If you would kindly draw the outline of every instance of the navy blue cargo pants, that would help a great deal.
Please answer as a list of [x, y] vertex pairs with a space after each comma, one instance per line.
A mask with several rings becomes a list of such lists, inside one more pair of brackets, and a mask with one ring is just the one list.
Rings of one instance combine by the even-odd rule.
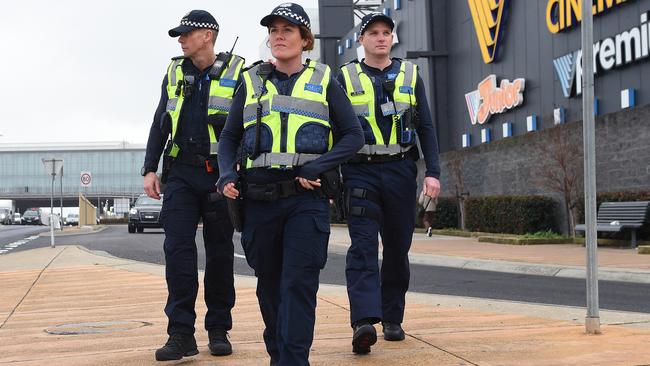
[[244, 205], [244, 226], [242, 236], [242, 243], [248, 263], [258, 279], [256, 292], [265, 326], [263, 337], [271, 360], [279, 365], [288, 365], [292, 366], [309, 365], [308, 358], [313, 339], [315, 319], [316, 297], [319, 285], [319, 275], [327, 260], [327, 249], [330, 231], [329, 222], [329, 201], [313, 192], [304, 192], [297, 195], [269, 202], [246, 199]]
[[[342, 167], [343, 180], [349, 196], [350, 189], [357, 188], [371, 191], [374, 199], [349, 197], [349, 207], [362, 207], [369, 216], [348, 215], [347, 222], [351, 241], [346, 260], [346, 271], [347, 287], [351, 310], [351, 324], [368, 317], [374, 322], [382, 321], [402, 324], [405, 305], [405, 295], [408, 289], [410, 275], [408, 255], [412, 239], [415, 222], [416, 183], [417, 169], [415, 162], [410, 157], [400, 161], [368, 164], [347, 164]], [[383, 261], [380, 271], [378, 260], [378, 235], [382, 235]]]
[[166, 265], [166, 278], [168, 289], [168, 297], [165, 309], [168, 319], [167, 334], [181, 333], [194, 335], [196, 314], [194, 310], [198, 289], [197, 249], [195, 239], [199, 218], [203, 219], [203, 235], [206, 257], [204, 284], [204, 296], [208, 311], [205, 318], [205, 330], [217, 329], [228, 330], [232, 328], [231, 310], [235, 302], [233, 271], [234, 248], [232, 240], [233, 228], [228, 215], [225, 200], [221, 198], [213, 203], [208, 200], [208, 193], [215, 192], [215, 184], [218, 179], [218, 172], [208, 173], [206, 168], [181, 164], [175, 164], [172, 169], [165, 188], [161, 216], [165, 233], [164, 249]]

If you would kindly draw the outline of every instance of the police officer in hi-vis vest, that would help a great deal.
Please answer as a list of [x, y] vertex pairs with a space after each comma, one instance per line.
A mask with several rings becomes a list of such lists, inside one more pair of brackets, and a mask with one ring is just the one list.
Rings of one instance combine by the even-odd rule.
[[206, 260], [204, 281], [206, 306], [205, 327], [208, 332], [210, 353], [214, 355], [227, 355], [233, 352], [226, 333], [232, 328], [231, 310], [235, 301], [233, 277], [233, 227], [228, 216], [225, 200], [216, 191], [216, 183], [219, 177], [217, 158], [217, 142], [231, 105], [235, 86], [245, 61], [241, 57], [227, 52], [215, 55], [214, 46], [220, 27], [211, 13], [201, 10], [193, 10], [182, 18], [179, 26], [169, 31], [170, 37], [178, 37], [184, 55], [172, 59], [162, 84], [162, 94], [150, 131], [142, 174], [144, 178], [144, 189], [149, 197], [160, 199], [161, 184], [156, 172], [161, 154], [163, 154], [163, 181], [165, 187], [161, 217], [165, 233], [164, 247], [168, 296], [165, 312], [168, 318], [168, 342], [154, 353], [158, 361], [175, 360], [198, 353], [195, 337], [195, 303], [198, 291], [197, 252], [195, 238], [198, 222], [202, 220]]
[[[267, 27], [270, 47], [276, 65], [258, 62], [242, 73], [242, 82], [235, 94], [233, 106], [220, 140], [218, 152], [219, 165], [222, 173], [218, 187], [231, 200], [243, 195], [243, 220], [242, 243], [248, 262], [257, 277], [257, 295], [265, 327], [263, 335], [272, 365], [307, 366], [315, 322], [316, 295], [319, 285], [319, 274], [326, 262], [330, 227], [328, 198], [338, 186], [337, 166], [352, 156], [363, 144], [362, 132], [351, 105], [339, 83], [334, 79], [328, 66], [312, 61], [302, 62], [302, 53], [313, 48], [314, 38], [310, 29], [310, 20], [301, 6], [293, 3], [283, 3], [261, 20], [261, 25]], [[238, 176], [236, 168], [239, 161], [241, 168]]]
[[[384, 340], [401, 341], [405, 336], [401, 326], [410, 276], [408, 256], [415, 224], [416, 182], [417, 170], [415, 162], [419, 157], [416, 137], [419, 139], [426, 166], [423, 188], [425, 196], [436, 197], [440, 192], [439, 178], [438, 146], [423, 83], [414, 64], [408, 61], [390, 57], [394, 24], [391, 18], [381, 13], [370, 13], [361, 20], [359, 41], [365, 50], [365, 58], [342, 66], [339, 81], [343, 84], [364, 131], [365, 144], [342, 169], [348, 204], [348, 228], [352, 243], [347, 255], [346, 276], [353, 331], [353, 353], [362, 354], [370, 352], [370, 348], [376, 341], [377, 335], [373, 324], [382, 321]], [[383, 259], [381, 269], [378, 264], [378, 235], [382, 235]]]

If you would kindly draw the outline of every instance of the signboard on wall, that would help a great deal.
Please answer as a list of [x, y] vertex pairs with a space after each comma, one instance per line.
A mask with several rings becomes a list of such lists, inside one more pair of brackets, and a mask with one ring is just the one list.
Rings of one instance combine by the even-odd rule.
[[506, 11], [507, 0], [493, 0], [489, 1], [481, 0], [467, 0], [472, 18], [477, 39], [484, 63], [487, 64], [493, 62], [498, 53], [501, 36], [503, 22], [505, 18], [504, 15]]
[[498, 87], [497, 82], [496, 75], [492, 74], [479, 83], [477, 89], [466, 94], [465, 95], [470, 120], [473, 125], [486, 123], [492, 115], [503, 113], [522, 104], [524, 100], [523, 93], [525, 89], [525, 79], [519, 78], [511, 82], [506, 79], [502, 79]]

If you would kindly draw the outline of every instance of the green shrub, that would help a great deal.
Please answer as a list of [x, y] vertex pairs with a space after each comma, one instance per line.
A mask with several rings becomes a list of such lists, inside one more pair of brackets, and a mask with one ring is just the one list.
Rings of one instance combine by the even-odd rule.
[[540, 196], [489, 196], [485, 197], [470, 197], [465, 200], [466, 222], [466, 228], [471, 231], [479, 231], [484, 232], [522, 234], [547, 230], [557, 231], [553, 214], [556, 208], [556, 202], [551, 198]]
[[[433, 230], [434, 229], [439, 229], [458, 228], [458, 208], [457, 199], [450, 197], [439, 197], [435, 212], [430, 212], [426, 214], [429, 215]], [[424, 227], [423, 218], [425, 213], [423, 209], [420, 205], [417, 205], [416, 210], [416, 227]]]
[[459, 228], [458, 222], [459, 218], [458, 203], [457, 199], [449, 197], [440, 197], [436, 207], [436, 211], [432, 213], [433, 219], [432, 228], [434, 229]]
[[[599, 207], [602, 202], [614, 202], [637, 201], [650, 201], [650, 191], [621, 191], [617, 192], [602, 192], [597, 194], [597, 207]], [[598, 237], [603, 238], [626, 240], [630, 240], [630, 235], [629, 231], [616, 233], [598, 232]], [[648, 222], [637, 231], [637, 237], [641, 240], [650, 240], [650, 225]], [[584, 223], [584, 199], [580, 199], [576, 207], [576, 221], [579, 223]]]
[[521, 237], [524, 239], [555, 239], [564, 238], [564, 236], [550, 230], [546, 231], [540, 231], [533, 233], [527, 233]]
[[111, 218], [101, 218], [100, 220], [100, 224], [108, 225], [121, 224], [128, 224], [128, 218], [124, 217], [113, 217]]

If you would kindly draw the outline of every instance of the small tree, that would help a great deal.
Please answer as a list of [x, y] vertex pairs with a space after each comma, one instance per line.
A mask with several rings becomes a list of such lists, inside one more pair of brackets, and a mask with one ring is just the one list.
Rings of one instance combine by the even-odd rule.
[[582, 150], [578, 143], [572, 142], [567, 127], [557, 126], [548, 130], [549, 134], [547, 139], [540, 141], [536, 144], [536, 148], [539, 153], [542, 160], [538, 173], [538, 181], [539, 185], [561, 195], [563, 199], [563, 204], [566, 217], [567, 232], [573, 237], [575, 237], [575, 208], [580, 196], [580, 192], [582, 172]]

